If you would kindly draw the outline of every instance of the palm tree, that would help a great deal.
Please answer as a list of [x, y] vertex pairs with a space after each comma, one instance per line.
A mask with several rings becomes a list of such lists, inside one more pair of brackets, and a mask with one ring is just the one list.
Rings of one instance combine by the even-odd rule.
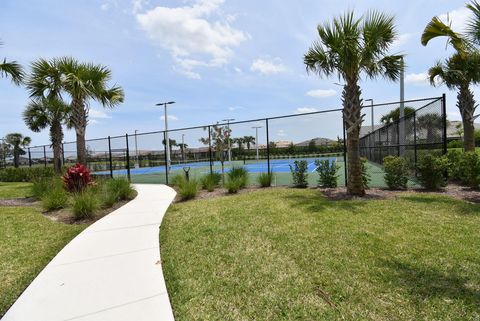
[[247, 149], [248, 150], [250, 150], [252, 144], [256, 144], [255, 139], [255, 137], [251, 136], [244, 136], [243, 138], [245, 145], [246, 143]]
[[243, 137], [240, 137], [236, 138], [232, 138], [232, 142], [237, 144], [239, 150], [241, 150], [243, 147], [244, 142], [245, 142]]
[[[173, 147], [178, 146], [178, 145], [175, 139], [173, 139], [169, 138], [169, 147], [170, 155], [174, 154], [172, 153]], [[162, 141], [163, 146], [164, 145], [166, 145], [166, 141], [164, 138]]]
[[[8, 61], [5, 57], [2, 63], [0, 63], [0, 76], [1, 78], [5, 77], [9, 77], [15, 85], [20, 85], [22, 81], [24, 76], [24, 72], [22, 66], [15, 61]], [[0, 41], [0, 45], [2, 44]]]
[[362, 178], [362, 165], [359, 148], [359, 134], [364, 115], [361, 115], [362, 100], [361, 95], [361, 90], [358, 84], [363, 75], [372, 79], [380, 76], [393, 81], [397, 80], [403, 67], [403, 55], [388, 55], [388, 49], [397, 37], [393, 17], [376, 11], [372, 11], [358, 19], [354, 17], [354, 12], [349, 12], [342, 16], [334, 19], [332, 23], [317, 26], [319, 40], [315, 42], [304, 56], [304, 62], [308, 72], [314, 72], [321, 76], [330, 76], [335, 74], [345, 82], [342, 94], [343, 112], [343, 118], [347, 132], [348, 174], [347, 190], [350, 195], [362, 196], [366, 193]]
[[180, 148], [182, 157], [182, 161], [185, 161], [185, 150], [187, 149], [188, 145], [189, 144], [183, 143], [179, 143], [176, 145]]
[[419, 116], [416, 121], [418, 130], [426, 130], [426, 143], [432, 144], [438, 141], [436, 138], [442, 135], [441, 129], [443, 125], [443, 119], [440, 115], [433, 113], [430, 113]]
[[[382, 123], [387, 124], [397, 121], [400, 119], [400, 107], [397, 107], [388, 113], [382, 116], [380, 120]], [[404, 109], [404, 113], [405, 117], [415, 112], [415, 109], [411, 107], [405, 106]]]
[[63, 57], [54, 61], [55, 65], [62, 76], [62, 89], [70, 95], [72, 112], [71, 110], [70, 122], [76, 132], [77, 158], [79, 163], [86, 165], [86, 145], [85, 138], [88, 121], [89, 107], [89, 100], [94, 100], [98, 102], [105, 108], [113, 108], [124, 101], [124, 93], [122, 88], [118, 86], [109, 87], [108, 84], [111, 78], [111, 70], [105, 66], [88, 63], [81, 63], [70, 57]]
[[457, 52], [444, 62], [437, 62], [429, 71], [430, 83], [435, 86], [437, 85], [436, 79], [440, 84], [444, 84], [450, 89], [457, 89], [457, 106], [461, 114], [464, 131], [464, 147], [465, 151], [472, 151], [475, 149], [474, 122], [473, 116], [476, 108], [476, 104], [473, 93], [469, 85], [476, 84], [480, 81], [480, 69], [479, 65], [480, 59], [478, 47], [480, 43], [480, 4], [474, 0], [466, 7], [473, 13], [473, 17], [469, 22], [464, 34], [452, 30], [450, 26], [441, 21], [438, 17], [433, 17], [425, 28], [421, 38], [421, 43], [425, 46], [433, 39], [439, 37], [446, 37], [448, 42]]
[[474, 120], [474, 116], [476, 105], [473, 92], [470, 87], [471, 84], [476, 84], [480, 82], [480, 53], [466, 53], [462, 55], [457, 53], [444, 62], [438, 62], [432, 67], [428, 71], [430, 82], [433, 86], [443, 83], [450, 89], [457, 89], [457, 106], [460, 112], [462, 119], [464, 134], [464, 147], [465, 151], [475, 151]]
[[19, 168], [19, 161], [20, 155], [22, 155], [26, 154], [25, 150], [23, 148], [27, 147], [31, 142], [31, 138], [27, 136], [24, 137], [22, 134], [18, 133], [11, 133], [6, 135], [5, 140], [6, 142], [9, 146], [10, 150], [12, 150], [14, 158], [14, 164], [15, 168]]
[[66, 122], [69, 116], [70, 109], [68, 104], [57, 98], [41, 98], [43, 99], [32, 100], [27, 106], [23, 113], [23, 118], [27, 126], [34, 132], [39, 132], [48, 127], [50, 128], [50, 140], [52, 144], [54, 168], [57, 173], [61, 173], [62, 161], [62, 143], [64, 135], [63, 133], [62, 124]]

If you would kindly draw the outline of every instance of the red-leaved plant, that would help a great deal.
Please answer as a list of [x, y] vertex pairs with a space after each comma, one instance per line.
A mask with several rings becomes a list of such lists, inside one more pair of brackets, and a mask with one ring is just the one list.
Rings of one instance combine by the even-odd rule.
[[69, 168], [62, 178], [65, 187], [69, 192], [78, 193], [83, 191], [87, 186], [92, 185], [94, 182], [87, 167], [81, 164], [77, 164]]

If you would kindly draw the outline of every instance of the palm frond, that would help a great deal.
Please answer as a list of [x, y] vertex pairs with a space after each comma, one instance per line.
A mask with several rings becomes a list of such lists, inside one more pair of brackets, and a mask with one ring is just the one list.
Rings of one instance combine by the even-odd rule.
[[25, 75], [23, 69], [23, 67], [15, 61], [11, 61], [9, 62], [5, 59], [4, 58], [3, 63], [0, 63], [0, 77], [10, 77], [13, 83], [17, 85], [21, 84]]
[[456, 51], [460, 52], [464, 52], [468, 50], [469, 46], [467, 42], [462, 35], [452, 30], [450, 26], [444, 23], [437, 17], [433, 17], [431, 21], [427, 25], [424, 30], [421, 37], [421, 41], [422, 45], [426, 46], [430, 40], [439, 37], [447, 37], [447, 43], [451, 45]]
[[467, 23], [466, 32], [466, 34], [470, 41], [478, 45], [480, 45], [480, 3], [479, 3], [475, 0], [465, 6], [472, 12], [473, 16], [474, 17], [471, 17]]
[[443, 63], [439, 61], [437, 61], [435, 65], [430, 68], [429, 67], [428, 73], [429, 81], [432, 86], [437, 86], [438, 84], [445, 83], [447, 78], [446, 75], [445, 67]]

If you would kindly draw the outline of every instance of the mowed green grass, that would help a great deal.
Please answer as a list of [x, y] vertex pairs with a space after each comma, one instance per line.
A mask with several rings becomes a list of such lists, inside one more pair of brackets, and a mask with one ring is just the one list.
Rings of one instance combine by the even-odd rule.
[[0, 199], [8, 199], [26, 197], [31, 196], [31, 188], [32, 184], [30, 183], [14, 183], [0, 182]]
[[408, 194], [397, 199], [365, 201], [328, 201], [317, 190], [269, 189], [239, 195], [174, 204], [167, 212], [160, 231], [162, 264], [176, 320], [421, 320], [480, 320], [480, 206], [445, 197], [426, 194]]
[[22, 292], [57, 253], [72, 239], [86, 227], [86, 225], [70, 225], [54, 222], [42, 216], [39, 210], [34, 207], [0, 207], [0, 319]]

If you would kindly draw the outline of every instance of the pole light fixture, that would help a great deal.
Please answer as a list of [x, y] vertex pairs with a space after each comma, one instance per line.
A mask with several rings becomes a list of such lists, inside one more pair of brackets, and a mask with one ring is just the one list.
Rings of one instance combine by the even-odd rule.
[[370, 101], [371, 113], [371, 132], [375, 131], [374, 130], [374, 114], [373, 99], [366, 99], [365, 102], [366, 102]]
[[167, 105], [173, 104], [176, 102], [172, 101], [167, 102], [159, 103], [158, 103], [154, 106], [164, 106], [164, 111], [165, 131], [165, 138], [167, 165], [167, 172], [170, 172], [171, 166], [170, 152], [170, 148], [168, 132], [168, 120], [167, 109]]
[[259, 154], [258, 139], [258, 129], [263, 127], [261, 126], [254, 126], [251, 128], [255, 129], [255, 138], [256, 154], [256, 159], [258, 162], [259, 158]]

